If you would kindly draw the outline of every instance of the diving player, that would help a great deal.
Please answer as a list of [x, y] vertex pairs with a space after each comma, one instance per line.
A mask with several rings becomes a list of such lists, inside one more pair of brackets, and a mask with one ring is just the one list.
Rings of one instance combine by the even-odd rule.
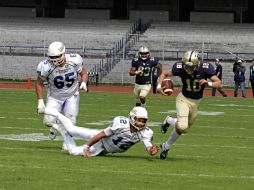
[[[127, 151], [131, 147], [139, 141], [143, 142], [144, 145], [147, 151], [150, 155], [155, 155], [159, 151], [159, 147], [151, 143], [153, 136], [153, 132], [147, 125], [148, 114], [145, 108], [141, 107], [135, 107], [130, 111], [129, 118], [122, 116], [115, 117], [108, 127], [102, 130], [92, 129], [74, 126], [72, 122], [66, 117], [57, 111], [56, 109], [48, 108], [45, 109], [45, 113], [54, 117], [61, 122], [58, 124], [53, 124], [53, 126], [59, 130], [63, 137], [68, 150], [69, 154], [74, 155], [82, 155], [86, 157], [94, 156], [103, 155], [110, 153], [118, 153]], [[73, 138], [71, 137], [79, 137], [88, 142], [80, 146], [77, 146]]]

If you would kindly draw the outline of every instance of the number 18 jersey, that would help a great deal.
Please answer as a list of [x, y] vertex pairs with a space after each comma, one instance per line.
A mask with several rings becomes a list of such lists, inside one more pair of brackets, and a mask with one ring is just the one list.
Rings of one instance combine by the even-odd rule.
[[181, 61], [175, 63], [172, 68], [172, 72], [174, 76], [178, 76], [181, 78], [182, 84], [182, 93], [185, 97], [195, 99], [199, 99], [203, 97], [203, 93], [205, 86], [205, 84], [201, 85], [199, 81], [202, 79], [208, 80], [206, 79], [209, 78], [210, 78], [215, 75], [215, 73], [213, 65], [210, 63], [205, 63], [201, 62], [197, 70], [192, 74], [188, 74], [183, 67], [183, 63]]
[[39, 76], [42, 80], [47, 81], [49, 85], [48, 93], [48, 97], [49, 96], [58, 100], [64, 101], [74, 95], [78, 90], [78, 73], [81, 72], [83, 65], [83, 61], [82, 57], [78, 54], [65, 54], [66, 62], [64, 66], [62, 67], [56, 66], [48, 61], [48, 59], [46, 59], [40, 62], [37, 68], [37, 72]]

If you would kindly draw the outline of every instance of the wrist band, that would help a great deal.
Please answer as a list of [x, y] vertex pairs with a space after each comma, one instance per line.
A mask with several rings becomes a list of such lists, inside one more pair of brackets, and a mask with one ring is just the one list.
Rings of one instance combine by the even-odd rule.
[[161, 88], [161, 84], [157, 84], [157, 89]]
[[43, 103], [44, 105], [44, 100], [42, 99], [38, 99], [38, 103], [42, 104]]

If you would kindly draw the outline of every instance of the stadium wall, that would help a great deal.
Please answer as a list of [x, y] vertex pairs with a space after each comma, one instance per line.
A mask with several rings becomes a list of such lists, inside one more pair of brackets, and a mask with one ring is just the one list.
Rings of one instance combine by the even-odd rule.
[[20, 18], [26, 18], [24, 17], [35, 18], [36, 16], [36, 9], [34, 8], [26, 8], [20, 7], [22, 8], [16, 7], [0, 7], [0, 17], [7, 18], [15, 17]]

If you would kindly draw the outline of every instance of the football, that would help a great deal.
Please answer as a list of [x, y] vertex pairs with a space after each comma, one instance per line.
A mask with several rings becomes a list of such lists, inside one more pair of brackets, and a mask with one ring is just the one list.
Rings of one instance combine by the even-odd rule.
[[166, 93], [169, 97], [173, 92], [173, 83], [171, 79], [167, 78], [165, 78], [162, 82], [162, 86], [164, 93]]

